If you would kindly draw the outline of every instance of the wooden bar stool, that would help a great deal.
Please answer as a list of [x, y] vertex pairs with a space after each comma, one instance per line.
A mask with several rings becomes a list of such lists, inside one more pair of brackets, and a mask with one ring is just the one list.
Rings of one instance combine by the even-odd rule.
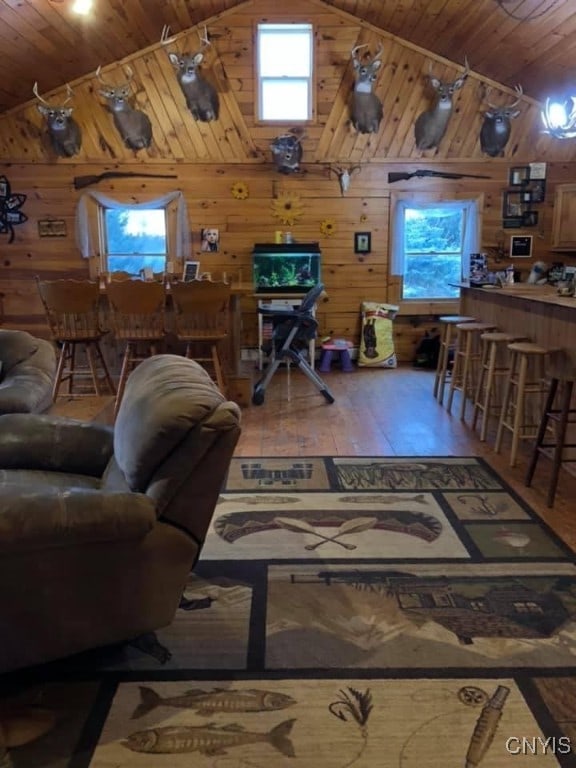
[[457, 323], [456, 328], [457, 334], [454, 360], [447, 407], [447, 411], [450, 412], [455, 391], [461, 391], [460, 419], [464, 421], [467, 400], [470, 399], [473, 403], [476, 390], [475, 382], [477, 377], [480, 358], [480, 341], [482, 334], [495, 329], [495, 324], [475, 322]]
[[480, 440], [485, 442], [490, 414], [495, 411], [500, 414], [501, 400], [498, 396], [502, 391], [501, 380], [510, 373], [510, 357], [507, 345], [514, 342], [527, 340], [525, 336], [494, 331], [481, 334], [481, 353], [480, 368], [473, 410], [472, 429], [476, 429], [478, 418], [482, 414], [480, 433]]
[[[566, 443], [566, 437], [569, 425], [576, 423], [576, 407], [571, 407], [574, 384], [576, 380], [576, 371], [572, 365], [565, 363], [565, 352], [556, 354], [549, 370], [549, 388], [530, 463], [526, 474], [525, 485], [530, 487], [535, 471], [539, 457], [543, 455], [552, 460], [552, 472], [549, 479], [547, 498], [547, 507], [553, 507], [559, 476], [560, 469], [563, 463], [571, 463], [576, 462], [576, 458], [570, 458], [565, 455], [565, 449], [576, 448], [576, 443]], [[547, 430], [550, 431], [553, 426], [553, 436], [550, 442], [544, 442]], [[555, 407], [556, 398], [558, 402]]]
[[510, 356], [510, 374], [506, 383], [494, 450], [499, 453], [502, 443], [503, 434], [505, 429], [511, 432], [512, 438], [510, 457], [510, 466], [515, 466], [520, 440], [536, 438], [539, 415], [542, 413], [542, 401], [546, 391], [545, 372], [545, 363], [547, 355], [552, 351], [537, 344], [528, 342], [515, 342], [508, 345]]
[[433, 392], [435, 397], [441, 405], [443, 400], [445, 385], [448, 369], [450, 351], [453, 346], [456, 334], [452, 331], [458, 323], [473, 322], [477, 319], [469, 316], [463, 316], [455, 315], [453, 316], [441, 316], [438, 318], [441, 325], [440, 347]]

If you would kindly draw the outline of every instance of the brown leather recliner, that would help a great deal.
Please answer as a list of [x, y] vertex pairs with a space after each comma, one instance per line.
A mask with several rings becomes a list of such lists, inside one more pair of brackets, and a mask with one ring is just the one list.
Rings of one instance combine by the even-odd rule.
[[10, 414], [0, 416], [0, 672], [51, 660], [90, 648], [126, 641], [171, 623], [187, 578], [200, 552], [240, 431], [240, 410], [235, 403], [227, 402], [205, 371], [194, 361], [175, 355], [158, 355], [143, 362], [130, 376], [114, 427], [39, 414]]

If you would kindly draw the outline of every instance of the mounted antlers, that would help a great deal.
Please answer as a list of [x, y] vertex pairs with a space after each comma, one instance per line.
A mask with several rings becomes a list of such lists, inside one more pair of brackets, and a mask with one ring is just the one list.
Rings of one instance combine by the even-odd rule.
[[143, 112], [133, 108], [129, 102], [129, 98], [131, 94], [130, 82], [134, 76], [132, 71], [128, 66], [126, 72], [128, 79], [125, 83], [116, 86], [106, 82], [101, 74], [101, 66], [96, 71], [97, 80], [105, 87], [98, 92], [106, 100], [108, 108], [112, 114], [115, 126], [127, 147], [131, 149], [136, 150], [149, 147], [152, 141], [152, 127], [149, 117]]
[[64, 106], [73, 98], [73, 92], [70, 86], [66, 85], [67, 97], [61, 106], [50, 105], [38, 92], [38, 83], [35, 82], [32, 90], [34, 95], [38, 100], [37, 108], [46, 120], [47, 127], [52, 147], [57, 156], [64, 157], [72, 157], [81, 150], [81, 130], [72, 116], [73, 108]]
[[350, 186], [352, 173], [361, 170], [361, 165], [355, 165], [348, 168], [343, 168], [339, 166], [330, 167], [329, 170], [337, 175], [341, 190], [341, 194], [344, 195], [348, 190]]
[[383, 47], [380, 42], [377, 52], [369, 63], [362, 63], [357, 56], [358, 50], [367, 46], [367, 44], [358, 45], [352, 48], [351, 53], [355, 75], [355, 82], [351, 104], [351, 120], [354, 127], [359, 133], [374, 133], [378, 131], [383, 115], [382, 101], [372, 92], [373, 85], [382, 62], [379, 57], [382, 53]]
[[430, 149], [437, 147], [444, 135], [452, 112], [454, 92], [462, 87], [469, 73], [469, 63], [465, 57], [465, 70], [463, 74], [451, 82], [444, 82], [432, 76], [432, 62], [429, 66], [429, 81], [436, 93], [436, 98], [432, 108], [420, 114], [415, 123], [415, 138], [417, 148], [421, 150]]
[[[215, 88], [200, 74], [200, 66], [204, 58], [203, 51], [211, 44], [208, 38], [206, 27], [204, 27], [204, 36], [198, 34], [201, 45], [200, 50], [195, 53], [187, 53], [179, 54], [168, 52], [169, 59], [175, 69], [178, 82], [186, 99], [187, 106], [195, 120], [206, 122], [218, 119], [219, 111], [219, 98]], [[169, 37], [170, 29], [166, 24], [163, 29], [160, 41], [162, 45], [169, 45], [175, 39]]]
[[490, 109], [484, 113], [484, 118], [480, 133], [480, 140], [482, 152], [492, 157], [502, 156], [511, 132], [511, 120], [520, 115], [520, 110], [513, 109], [518, 105], [523, 94], [522, 85], [516, 85], [514, 89], [517, 97], [511, 104], [499, 106], [491, 103], [487, 98], [491, 89], [485, 90], [484, 98]]

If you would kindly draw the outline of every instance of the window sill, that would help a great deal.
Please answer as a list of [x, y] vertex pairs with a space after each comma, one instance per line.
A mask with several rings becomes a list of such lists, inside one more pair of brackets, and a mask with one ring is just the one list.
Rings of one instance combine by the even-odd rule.
[[453, 299], [431, 300], [402, 300], [396, 303], [400, 306], [398, 314], [407, 316], [412, 315], [440, 315], [453, 313], [458, 310], [460, 299], [457, 298]]

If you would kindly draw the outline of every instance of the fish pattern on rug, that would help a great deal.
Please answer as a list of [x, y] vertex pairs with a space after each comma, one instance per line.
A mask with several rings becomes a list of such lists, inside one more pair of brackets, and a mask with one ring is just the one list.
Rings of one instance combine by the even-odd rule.
[[261, 458], [234, 458], [201, 557], [187, 583], [173, 624], [130, 642], [36, 669], [32, 680], [26, 671], [9, 676], [9, 686], [0, 695], [0, 768], [263, 768], [411, 768], [415, 766], [485, 768], [520, 765], [530, 758], [543, 766], [576, 766], [576, 738], [576, 556], [484, 460], [473, 457], [361, 457]]

